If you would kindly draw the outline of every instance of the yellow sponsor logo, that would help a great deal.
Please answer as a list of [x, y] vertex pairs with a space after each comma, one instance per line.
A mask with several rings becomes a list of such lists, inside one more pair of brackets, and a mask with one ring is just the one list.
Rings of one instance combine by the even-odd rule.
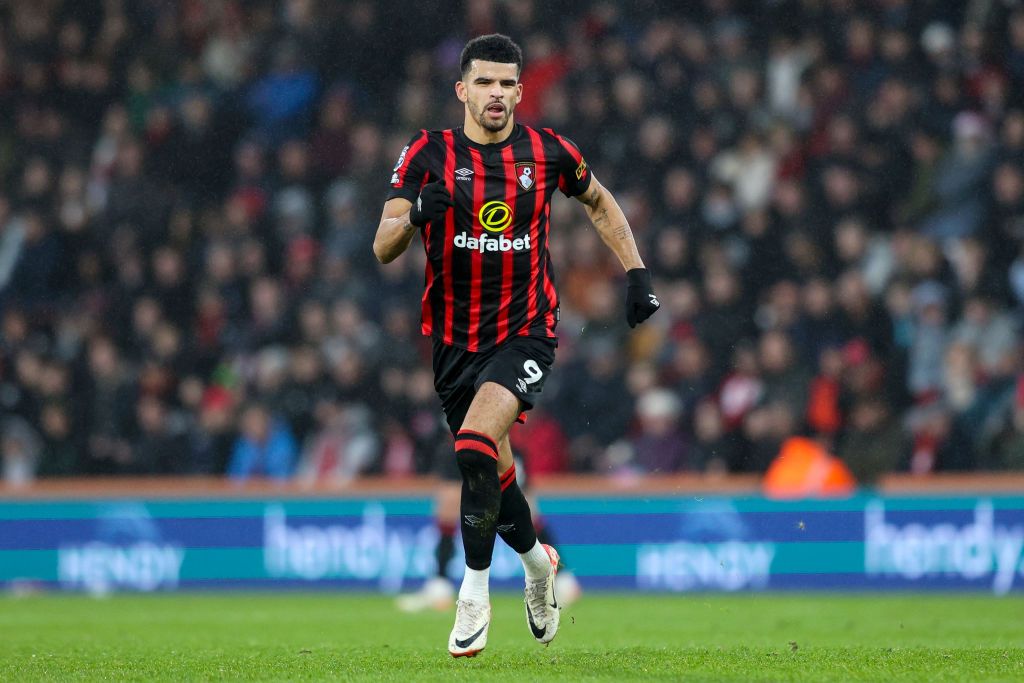
[[478, 218], [480, 223], [484, 229], [490, 232], [502, 232], [512, 223], [512, 211], [510, 206], [506, 202], [496, 200], [488, 202], [483, 205], [478, 213]]
[[587, 166], [585, 159], [581, 161], [575, 170], [575, 175], [578, 180], [582, 179], [586, 172]]

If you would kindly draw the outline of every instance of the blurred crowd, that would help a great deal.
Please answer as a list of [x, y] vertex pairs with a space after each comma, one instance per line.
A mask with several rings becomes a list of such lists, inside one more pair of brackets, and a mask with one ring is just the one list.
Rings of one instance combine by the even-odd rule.
[[577, 142], [595, 173], [623, 205], [653, 276], [663, 310], [635, 333], [624, 325], [622, 271], [574, 201], [555, 198], [551, 244], [562, 302], [558, 359], [541, 404], [511, 436], [530, 472], [762, 472], [789, 435], [810, 435], [823, 443], [867, 483], [886, 472], [1024, 468], [1024, 9], [1010, 2], [914, 0], [494, 1], [386, 3], [363, 0], [10, 0], [0, 5], [0, 423], [3, 478], [12, 484], [65, 475], [214, 474], [341, 481], [367, 473], [427, 473], [436, 454], [452, 448], [433, 391], [428, 342], [418, 332], [424, 256], [418, 247], [384, 268], [370, 250], [393, 163], [416, 130], [461, 125], [462, 106], [453, 95], [461, 46], [472, 36], [499, 30], [521, 42], [526, 56], [518, 121], [555, 128]]

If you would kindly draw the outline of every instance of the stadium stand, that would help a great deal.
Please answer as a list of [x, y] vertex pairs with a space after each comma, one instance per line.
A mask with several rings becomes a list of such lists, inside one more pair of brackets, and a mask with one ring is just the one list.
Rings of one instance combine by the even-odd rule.
[[576, 139], [598, 177], [617, 194], [648, 257], [665, 310], [632, 335], [621, 320], [620, 273], [573, 201], [556, 203], [552, 247], [562, 299], [559, 358], [542, 404], [513, 436], [530, 473], [763, 472], [789, 436], [814, 436], [866, 483], [888, 472], [1024, 469], [1024, 11], [998, 2], [723, 0], [684, 3], [633, 1], [629, 10], [601, 1], [418, 2], [392, 6], [369, 1], [9, 0], [0, 7], [0, 450], [5, 482], [83, 475], [218, 475], [344, 481], [367, 473], [398, 477], [424, 471], [435, 449], [450, 447], [431, 385], [429, 347], [418, 328], [423, 258], [415, 249], [387, 268], [377, 265], [370, 248], [394, 159], [414, 130], [459, 125], [463, 112], [452, 94], [460, 47], [471, 36], [500, 29], [520, 41], [526, 51], [525, 98], [516, 119], [556, 127]]

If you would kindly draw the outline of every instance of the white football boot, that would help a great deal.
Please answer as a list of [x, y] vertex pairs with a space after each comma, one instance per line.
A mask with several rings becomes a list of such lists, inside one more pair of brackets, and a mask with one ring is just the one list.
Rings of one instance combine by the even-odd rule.
[[449, 580], [443, 577], [436, 576], [427, 580], [418, 591], [401, 595], [396, 598], [396, 603], [399, 610], [404, 612], [413, 613], [423, 612], [427, 610], [444, 611], [450, 610], [454, 603], [455, 597], [455, 588]]
[[551, 570], [545, 578], [534, 580], [527, 578], [525, 592], [525, 601], [527, 621], [532, 634], [537, 641], [546, 645], [555, 637], [559, 625], [560, 609], [555, 597], [554, 586], [555, 578], [558, 570], [559, 556], [554, 548], [546, 544], [542, 546], [547, 553], [551, 563]]
[[489, 602], [481, 602], [459, 599], [456, 603], [456, 618], [454, 627], [449, 637], [448, 650], [453, 657], [475, 656], [486, 647], [489, 626], [491, 615], [491, 608]]

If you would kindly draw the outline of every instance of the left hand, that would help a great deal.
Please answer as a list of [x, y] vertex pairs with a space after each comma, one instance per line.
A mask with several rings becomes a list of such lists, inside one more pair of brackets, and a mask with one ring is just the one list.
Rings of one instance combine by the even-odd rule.
[[635, 268], [627, 271], [626, 319], [631, 329], [647, 319], [660, 308], [660, 303], [652, 289], [649, 271], [645, 268]]

